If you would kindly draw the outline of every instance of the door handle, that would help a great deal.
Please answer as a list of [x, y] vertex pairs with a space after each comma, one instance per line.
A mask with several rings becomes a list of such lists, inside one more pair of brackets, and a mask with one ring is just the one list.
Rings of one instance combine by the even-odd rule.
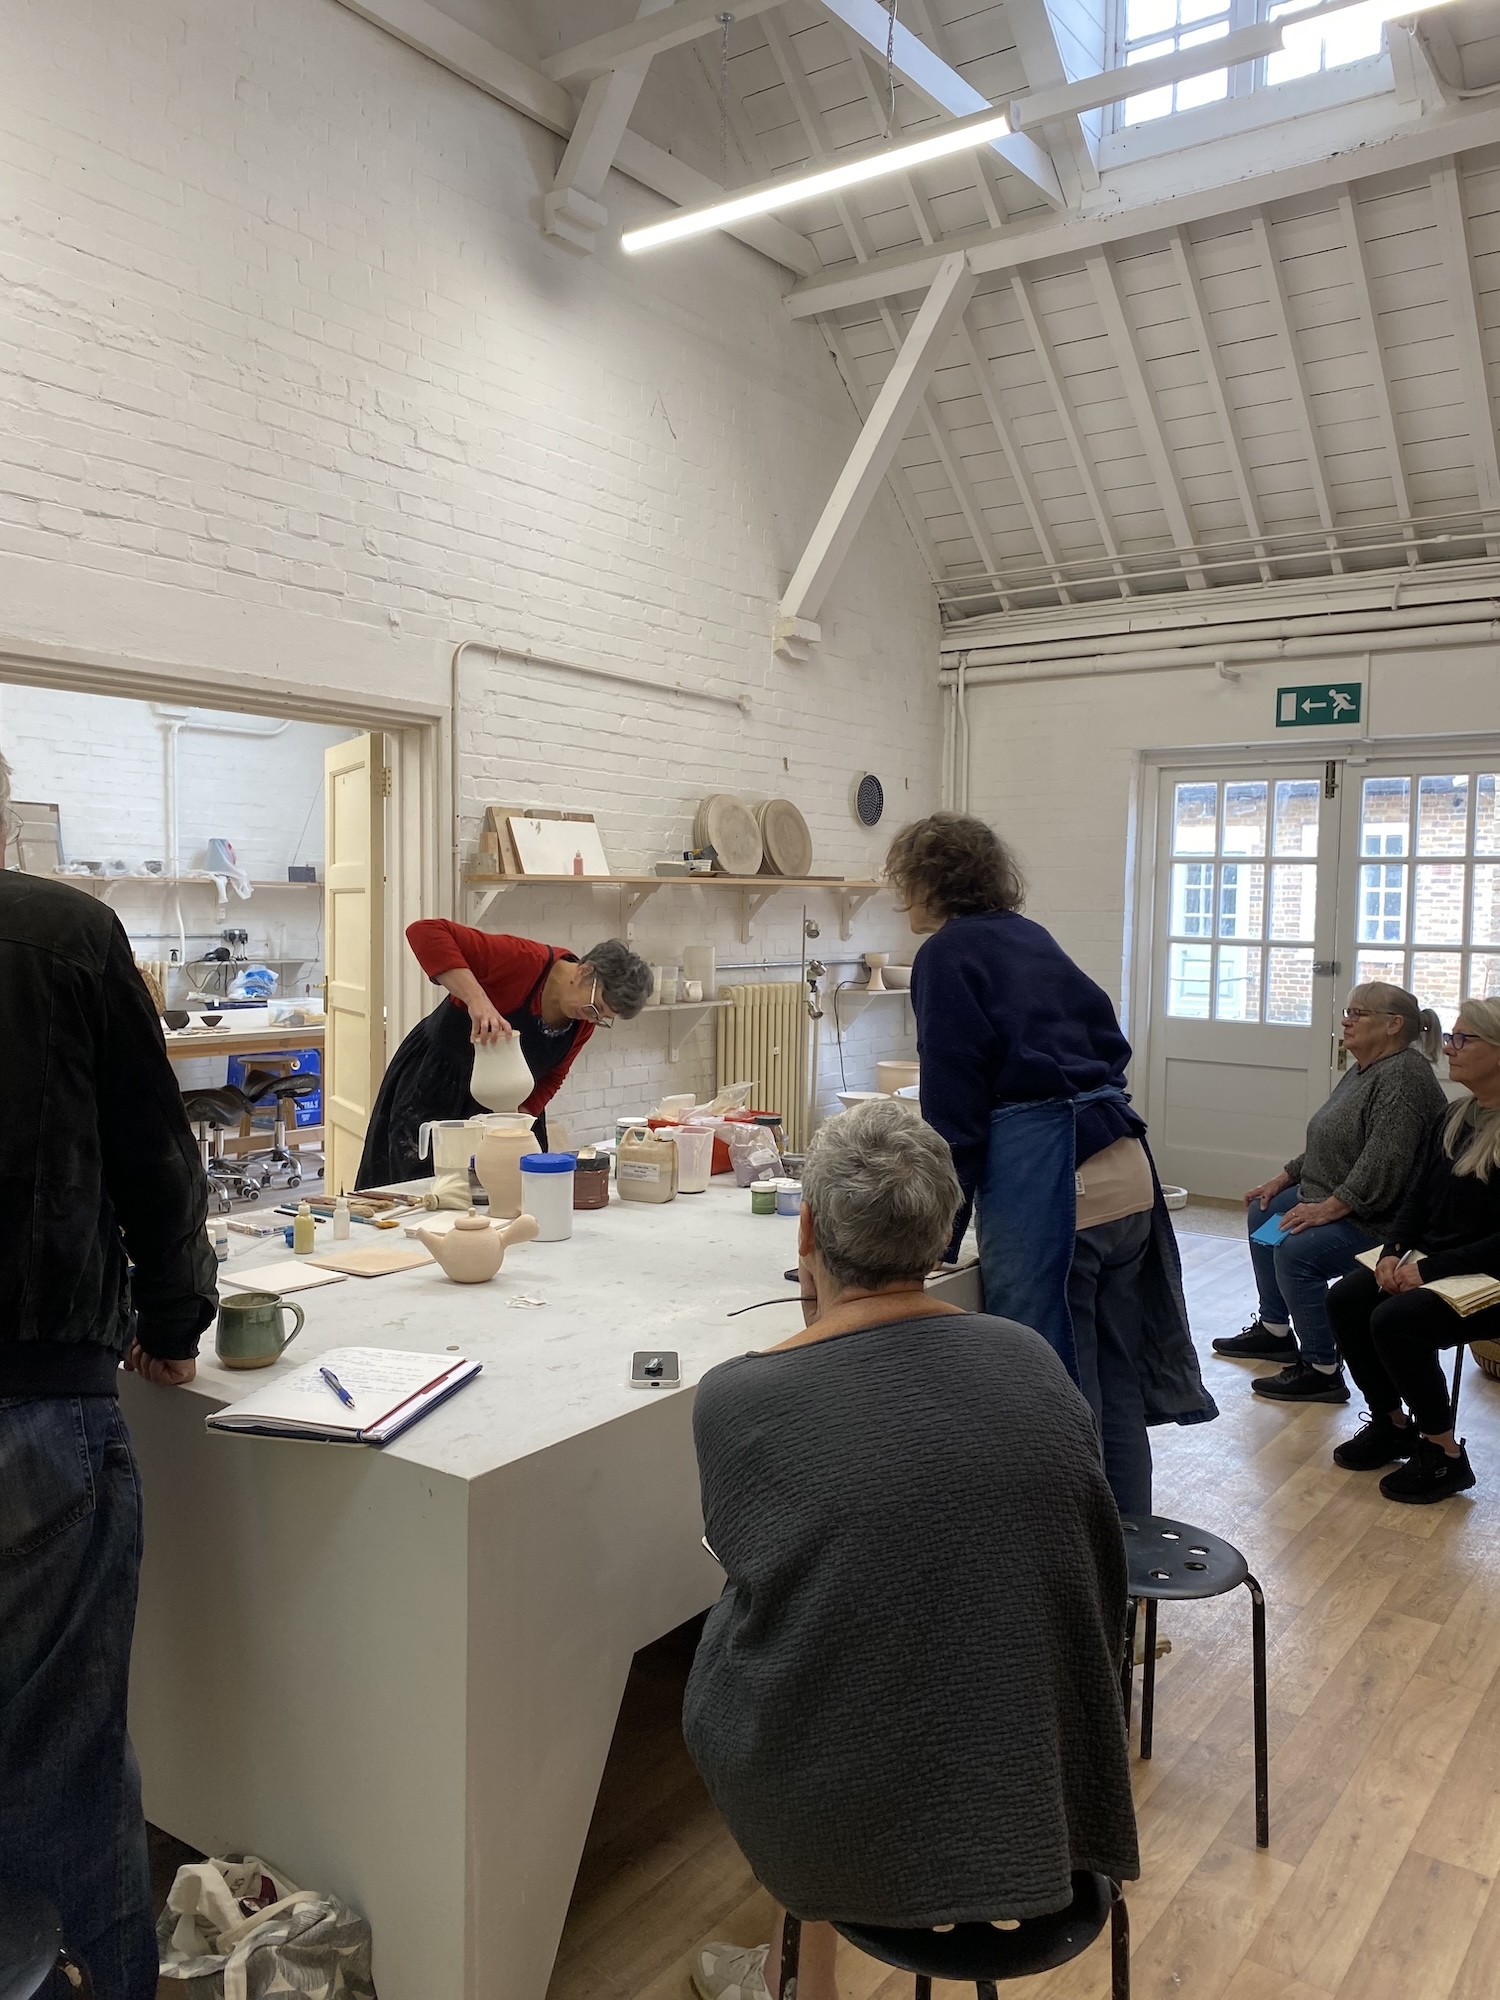
[[1330, 960], [1314, 960], [1312, 967], [1313, 975], [1321, 977], [1338, 977], [1342, 970], [1341, 962], [1336, 959]]

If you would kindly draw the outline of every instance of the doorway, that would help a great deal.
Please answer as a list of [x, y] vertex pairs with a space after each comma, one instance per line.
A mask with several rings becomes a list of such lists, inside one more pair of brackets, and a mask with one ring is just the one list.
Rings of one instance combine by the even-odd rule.
[[1153, 806], [1146, 1100], [1160, 1173], [1200, 1195], [1235, 1199], [1302, 1150], [1306, 1121], [1343, 1074], [1338, 1017], [1350, 987], [1377, 979], [1403, 985], [1450, 1027], [1464, 996], [1500, 994], [1500, 746], [1486, 738], [1437, 748], [1327, 759], [1206, 759], [1161, 766]]

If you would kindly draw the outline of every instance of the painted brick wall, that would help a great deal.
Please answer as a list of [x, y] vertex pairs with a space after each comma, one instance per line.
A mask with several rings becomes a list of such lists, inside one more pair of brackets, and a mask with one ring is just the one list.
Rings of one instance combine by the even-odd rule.
[[[446, 703], [453, 646], [471, 636], [749, 697], [749, 713], [469, 654], [463, 672], [462, 785], [466, 840], [494, 797], [595, 808], [617, 865], [634, 866], [681, 847], [697, 799], [712, 788], [792, 796], [813, 823], [819, 871], [864, 873], [883, 850], [847, 814], [850, 777], [878, 770], [901, 817], [937, 802], [934, 596], [896, 508], [881, 494], [823, 612], [824, 644], [807, 667], [776, 661], [768, 644], [773, 608], [853, 441], [858, 421], [816, 330], [783, 314], [784, 274], [739, 244], [717, 240], [651, 263], [627, 263], [611, 243], [586, 260], [541, 236], [538, 211], [562, 144], [328, 0], [15, 0], [0, 83], [0, 269], [11, 297], [0, 360], [0, 641], [182, 663], [306, 691]], [[685, 1081], [640, 1028], [587, 1058], [570, 1089], [584, 1124]], [[693, 934], [715, 936], [723, 957], [787, 957], [797, 949], [801, 909], [780, 898], [740, 950], [681, 893], [650, 905], [637, 930], [650, 956]], [[575, 945], [614, 924], [522, 893], [504, 920]], [[899, 944], [900, 922], [873, 907], [842, 948], [828, 902], [817, 912], [828, 949]], [[868, 1082], [875, 1040], [900, 1041], [898, 1002], [861, 1019], [849, 1081]], [[608, 199], [617, 226], [661, 214], [659, 200], [616, 177]]]

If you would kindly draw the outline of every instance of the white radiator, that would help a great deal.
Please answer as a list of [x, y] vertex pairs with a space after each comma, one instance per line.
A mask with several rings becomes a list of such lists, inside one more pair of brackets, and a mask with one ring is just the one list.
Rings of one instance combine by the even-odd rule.
[[808, 1025], [804, 987], [795, 981], [771, 984], [731, 985], [720, 989], [730, 1005], [718, 1012], [718, 1075], [720, 1087], [741, 1080], [752, 1080], [751, 1108], [780, 1114], [787, 1142], [794, 1151], [804, 1149], [807, 1036]]

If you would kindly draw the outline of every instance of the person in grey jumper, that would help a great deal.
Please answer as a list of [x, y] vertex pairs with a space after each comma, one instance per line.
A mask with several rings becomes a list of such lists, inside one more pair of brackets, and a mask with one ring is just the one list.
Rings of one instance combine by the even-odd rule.
[[[1410, 992], [1382, 981], [1355, 987], [1343, 1014], [1343, 1044], [1354, 1063], [1308, 1125], [1304, 1151], [1272, 1179], [1246, 1193], [1247, 1223], [1259, 1297], [1258, 1315], [1241, 1333], [1212, 1342], [1222, 1356], [1280, 1361], [1281, 1368], [1252, 1382], [1254, 1393], [1280, 1401], [1342, 1403], [1350, 1399], [1327, 1309], [1328, 1284], [1355, 1269], [1359, 1254], [1381, 1242], [1417, 1171], [1425, 1133], [1445, 1101], [1433, 1067], [1440, 1044], [1440, 1022]], [[1256, 1231], [1276, 1216], [1284, 1234], [1275, 1245], [1256, 1242]]]

